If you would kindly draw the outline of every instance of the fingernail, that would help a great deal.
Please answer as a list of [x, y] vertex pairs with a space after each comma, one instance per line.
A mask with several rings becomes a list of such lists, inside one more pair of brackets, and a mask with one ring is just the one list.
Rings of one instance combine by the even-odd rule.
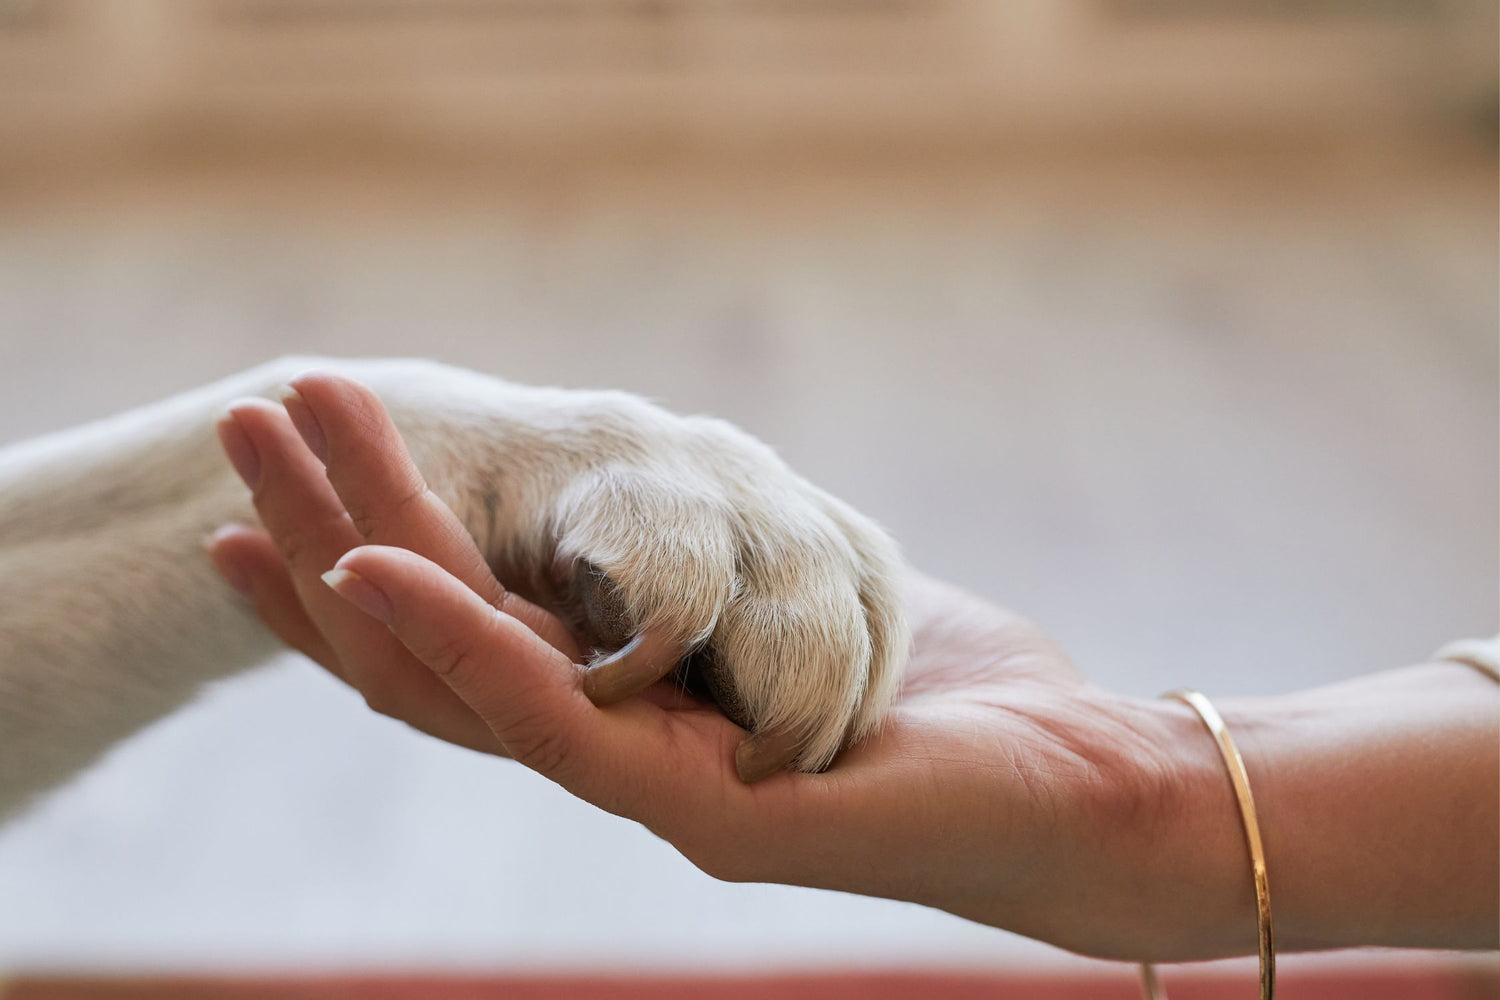
[[389, 626], [393, 623], [394, 613], [392, 604], [386, 594], [362, 576], [350, 570], [336, 567], [321, 575], [324, 582], [335, 592], [365, 613]]
[[258, 487], [261, 473], [261, 460], [255, 445], [239, 423], [233, 412], [229, 412], [219, 419], [216, 426], [221, 445], [233, 467], [246, 486], [253, 491]]
[[311, 409], [295, 388], [288, 385], [281, 389], [279, 397], [292, 423], [307, 446], [318, 459], [326, 465], [328, 460], [328, 452], [326, 438], [319, 422]]
[[749, 784], [757, 782], [783, 769], [794, 760], [801, 746], [802, 740], [796, 732], [784, 729], [771, 729], [751, 735], [738, 746], [735, 756], [736, 771], [742, 782]]

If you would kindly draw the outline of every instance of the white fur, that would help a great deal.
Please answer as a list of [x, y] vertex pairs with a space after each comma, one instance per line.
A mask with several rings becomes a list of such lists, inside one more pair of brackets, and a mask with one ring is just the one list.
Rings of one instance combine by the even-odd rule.
[[540, 593], [558, 569], [583, 558], [610, 575], [637, 622], [695, 642], [711, 637], [759, 728], [792, 724], [813, 733], [798, 765], [823, 767], [843, 743], [876, 727], [894, 695], [909, 642], [895, 587], [900, 559], [891, 541], [867, 519], [793, 473], [766, 447], [721, 420], [678, 417], [626, 393], [525, 387], [420, 360], [338, 361], [287, 358], [136, 412], [0, 450], [0, 819], [88, 764], [109, 746], [188, 701], [204, 682], [253, 666], [276, 651], [276, 643], [209, 565], [201, 542], [218, 525], [252, 518], [248, 495], [221, 455], [211, 424], [227, 402], [246, 395], [270, 396], [295, 373], [314, 367], [343, 372], [371, 385], [387, 404], [431, 487], [451, 504], [507, 582], [530, 580]]

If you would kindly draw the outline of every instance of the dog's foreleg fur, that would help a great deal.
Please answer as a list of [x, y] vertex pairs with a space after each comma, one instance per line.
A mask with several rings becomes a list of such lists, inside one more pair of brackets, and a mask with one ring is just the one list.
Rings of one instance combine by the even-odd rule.
[[216, 413], [235, 397], [269, 393], [294, 372], [284, 361], [119, 417], [0, 450], [0, 818], [80, 769], [120, 739], [185, 703], [204, 682], [253, 665], [274, 651], [273, 641], [246, 604], [216, 575], [203, 550], [204, 536], [222, 524], [250, 517], [249, 496], [222, 456], [213, 429]]
[[[253, 518], [249, 494], [220, 452], [214, 421], [237, 397], [277, 395], [289, 379], [308, 368], [330, 369], [359, 379], [379, 393], [431, 485], [478, 537], [490, 537], [489, 558], [518, 565], [538, 564], [536, 549], [551, 531], [549, 499], [578, 467], [597, 460], [602, 449], [617, 456], [647, 448], [644, 427], [666, 433], [660, 412], [625, 394], [526, 387], [414, 359], [335, 360], [286, 357], [195, 391], [93, 424], [0, 449], [0, 819], [84, 767], [115, 743], [187, 702], [204, 683], [253, 666], [281, 649], [245, 602], [214, 571], [202, 546], [208, 534], [224, 524]], [[484, 478], [481, 472], [500, 469], [509, 474]]]

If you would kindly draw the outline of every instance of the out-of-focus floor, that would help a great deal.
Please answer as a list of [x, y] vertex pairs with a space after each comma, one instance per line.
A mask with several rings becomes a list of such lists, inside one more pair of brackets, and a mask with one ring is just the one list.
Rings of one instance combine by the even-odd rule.
[[[167, 977], [29, 976], [0, 987], [3, 1000], [324, 1000], [494, 1000], [879, 1000], [1105, 1000], [1137, 1000], [1141, 995], [1137, 970], [1127, 966], [1085, 968], [973, 971], [864, 972], [860, 971], [746, 975], [654, 975], [635, 972], [612, 976], [419, 976], [415, 975], [270, 977], [264, 976]], [[1324, 1000], [1490, 1000], [1500, 987], [1500, 974], [1486, 961], [1431, 961], [1408, 955], [1396, 960], [1362, 957], [1359, 966], [1332, 958], [1295, 962], [1278, 976], [1277, 985], [1283, 995]], [[1175, 1000], [1233, 1000], [1253, 992], [1255, 969], [1239, 964], [1160, 970], [1161, 982]]]
[[[189, 164], [115, 174], [86, 168], [0, 174], [0, 442], [102, 416], [283, 353], [423, 354], [535, 383], [618, 386], [734, 420], [775, 445], [800, 471], [884, 521], [919, 566], [1021, 609], [1051, 631], [1099, 684], [1144, 695], [1187, 682], [1217, 695], [1272, 693], [1415, 661], [1452, 637], [1495, 631], [1497, 609], [1497, 266], [1493, 151], [1280, 150], [927, 156], [869, 163], [854, 155], [673, 158], [626, 152], [566, 162], [512, 158], [464, 165], [308, 158], [272, 169]], [[716, 884], [636, 825], [594, 811], [520, 768], [441, 745], [374, 714], [314, 667], [291, 660], [220, 686], [189, 710], [147, 731], [0, 834], [0, 966], [174, 969], [228, 967], [758, 968], [815, 965], [997, 967], [1064, 960], [1044, 947], [917, 907], [783, 887]]]

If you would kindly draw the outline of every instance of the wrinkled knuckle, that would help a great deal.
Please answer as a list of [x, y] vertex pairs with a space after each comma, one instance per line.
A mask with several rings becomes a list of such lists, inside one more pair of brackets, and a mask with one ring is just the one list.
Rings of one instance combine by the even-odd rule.
[[429, 491], [425, 483], [419, 483], [393, 500], [384, 500], [376, 502], [356, 502], [345, 505], [351, 521], [363, 537], [371, 538], [392, 526], [404, 524]]
[[478, 643], [475, 636], [464, 634], [450, 636], [427, 649], [423, 658], [436, 673], [446, 678], [455, 679], [468, 676], [474, 670], [474, 663], [478, 650]]
[[289, 567], [298, 568], [306, 566], [316, 548], [313, 535], [303, 528], [287, 528], [273, 533], [278, 552]]
[[369, 538], [379, 531], [385, 520], [378, 514], [378, 509], [370, 505], [357, 503], [346, 505], [347, 511], [354, 526], [363, 537]]

